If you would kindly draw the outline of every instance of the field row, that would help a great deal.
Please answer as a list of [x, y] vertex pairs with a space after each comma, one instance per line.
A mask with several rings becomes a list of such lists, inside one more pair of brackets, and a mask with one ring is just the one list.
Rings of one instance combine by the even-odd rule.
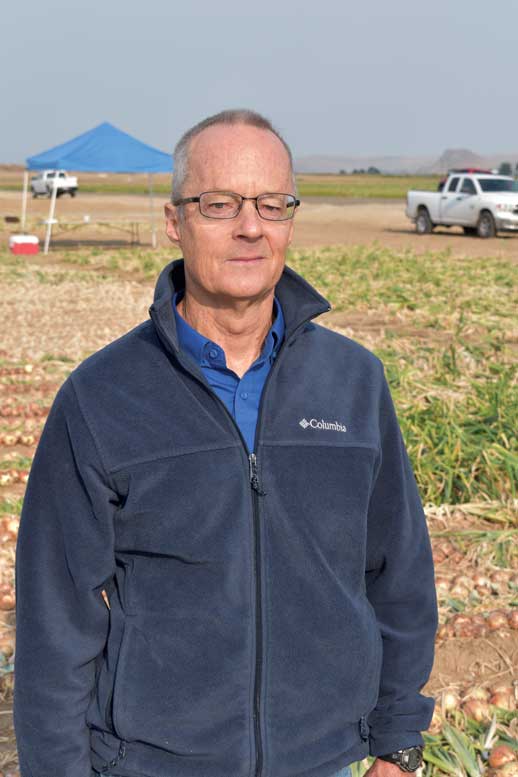
[[[409, 189], [414, 188], [436, 191], [441, 176], [436, 175], [422, 176], [370, 175], [361, 174], [333, 175], [319, 175], [301, 174], [296, 176], [299, 197], [306, 197], [381, 199], [404, 199]], [[79, 175], [79, 192], [102, 194], [148, 194], [148, 185], [147, 175], [103, 175], [83, 173]], [[22, 174], [15, 175], [0, 172], [0, 189], [8, 191], [22, 191]], [[154, 176], [153, 191], [159, 195], [169, 195], [171, 188], [171, 176], [161, 174]]]

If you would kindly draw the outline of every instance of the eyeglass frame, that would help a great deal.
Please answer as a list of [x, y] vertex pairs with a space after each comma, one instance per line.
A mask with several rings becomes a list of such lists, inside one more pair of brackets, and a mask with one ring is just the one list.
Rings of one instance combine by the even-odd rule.
[[[197, 202], [199, 207], [199, 211], [201, 215], [207, 218], [218, 220], [227, 220], [235, 218], [239, 215], [245, 200], [251, 200], [255, 202], [255, 207], [259, 217], [265, 220], [276, 222], [291, 220], [294, 218], [296, 208], [300, 206], [300, 200], [290, 193], [276, 192], [266, 192], [255, 197], [245, 197], [236, 192], [224, 190], [211, 190], [202, 192], [197, 196], [182, 198], [176, 200], [172, 200], [172, 205], [179, 206], [185, 204]], [[232, 216], [209, 216], [201, 211], [200, 201], [203, 194], [225, 194], [240, 197], [241, 201], [237, 212]], [[274, 194], [294, 198], [293, 214], [287, 218], [279, 219], [269, 219], [260, 214], [257, 201], [260, 197], [276, 195]]]

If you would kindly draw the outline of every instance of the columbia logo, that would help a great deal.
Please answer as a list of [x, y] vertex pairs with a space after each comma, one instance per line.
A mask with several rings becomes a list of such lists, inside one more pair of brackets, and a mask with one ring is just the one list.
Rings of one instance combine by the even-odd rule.
[[299, 425], [304, 429], [309, 427], [313, 429], [326, 430], [330, 430], [337, 431], [345, 433], [347, 429], [345, 425], [337, 421], [326, 421], [322, 419], [320, 420], [313, 418], [308, 421], [306, 418], [303, 418], [299, 421]]

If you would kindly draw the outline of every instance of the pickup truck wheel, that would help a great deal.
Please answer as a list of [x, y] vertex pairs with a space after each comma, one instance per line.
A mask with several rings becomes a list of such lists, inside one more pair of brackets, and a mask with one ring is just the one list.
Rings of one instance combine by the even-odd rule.
[[71, 197], [75, 197], [76, 195], [76, 190], [72, 189], [69, 192]]
[[422, 235], [431, 233], [434, 226], [430, 218], [428, 211], [425, 207], [421, 207], [418, 211], [416, 219], [416, 229], [417, 233]]
[[492, 215], [489, 211], [482, 211], [479, 217], [476, 228], [477, 234], [480, 238], [490, 238], [496, 236], [496, 228], [494, 219]]

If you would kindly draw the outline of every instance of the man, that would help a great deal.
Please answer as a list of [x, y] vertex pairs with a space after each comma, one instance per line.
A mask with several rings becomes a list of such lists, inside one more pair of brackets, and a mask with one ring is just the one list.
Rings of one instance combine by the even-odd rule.
[[33, 464], [22, 514], [17, 553], [17, 640], [14, 714], [22, 777], [90, 777], [94, 773], [126, 777], [322, 777], [351, 774], [347, 765], [374, 754], [370, 777], [391, 777], [419, 766], [421, 738], [431, 719], [434, 700], [419, 694], [431, 672], [437, 617], [432, 558], [425, 520], [380, 361], [361, 346], [310, 321], [330, 307], [327, 300], [284, 264], [298, 204], [289, 149], [267, 121], [253, 112], [233, 111], [211, 117], [187, 132], [176, 148], [173, 201], [166, 206], [167, 234], [182, 249], [183, 259], [167, 265], [158, 279], [150, 319], [84, 361], [66, 380], [55, 399]]

